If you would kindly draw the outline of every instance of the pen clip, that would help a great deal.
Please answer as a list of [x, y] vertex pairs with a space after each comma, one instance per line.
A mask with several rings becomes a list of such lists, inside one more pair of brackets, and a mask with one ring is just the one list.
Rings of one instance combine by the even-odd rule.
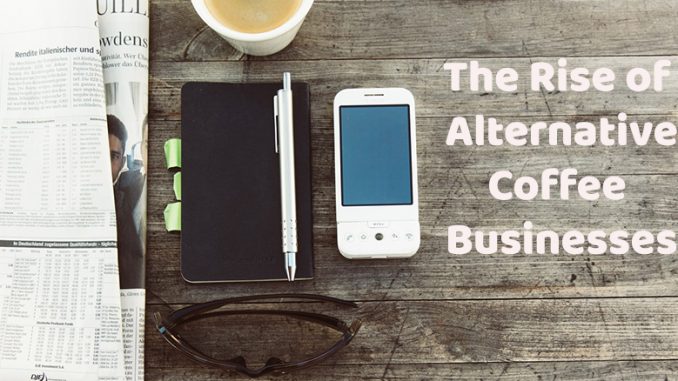
[[279, 113], [278, 104], [278, 97], [277, 95], [273, 97], [274, 117], [274, 142], [275, 152], [279, 154], [278, 139], [278, 117]]

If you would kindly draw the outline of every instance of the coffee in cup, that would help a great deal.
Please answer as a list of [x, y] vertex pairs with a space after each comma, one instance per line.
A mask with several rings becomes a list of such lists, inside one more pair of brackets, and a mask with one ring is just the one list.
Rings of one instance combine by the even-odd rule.
[[220, 23], [229, 28], [244, 33], [260, 33], [272, 30], [282, 25], [293, 16], [300, 6], [302, 2], [301, 0], [205, 0], [205, 4], [210, 12]]
[[292, 41], [313, 4], [313, 0], [192, 0], [192, 4], [202, 19], [223, 38], [237, 49], [247, 54], [256, 55], [267, 55], [275, 53], [283, 49]]

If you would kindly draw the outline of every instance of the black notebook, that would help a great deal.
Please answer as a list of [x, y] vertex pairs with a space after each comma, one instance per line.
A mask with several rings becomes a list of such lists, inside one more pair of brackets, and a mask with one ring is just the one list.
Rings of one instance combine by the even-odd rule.
[[[283, 84], [234, 84], [193, 82], [183, 85], [181, 99], [182, 121], [182, 201], [181, 268], [182, 276], [189, 282], [217, 282], [242, 281], [286, 280], [282, 239], [279, 161], [275, 148], [273, 97]], [[308, 279], [313, 277], [309, 88], [307, 83], [292, 83], [293, 103], [298, 245], [296, 279]]]

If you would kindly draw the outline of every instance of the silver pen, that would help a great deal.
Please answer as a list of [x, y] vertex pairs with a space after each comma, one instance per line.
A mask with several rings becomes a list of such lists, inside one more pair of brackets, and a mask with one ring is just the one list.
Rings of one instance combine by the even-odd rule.
[[296, 200], [295, 175], [294, 146], [293, 111], [293, 99], [291, 87], [291, 75], [286, 71], [283, 75], [283, 88], [279, 90], [274, 98], [274, 112], [276, 147], [276, 151], [279, 155], [281, 195], [282, 235], [282, 248], [285, 258], [285, 268], [288, 281], [294, 281], [296, 270], [297, 236]]

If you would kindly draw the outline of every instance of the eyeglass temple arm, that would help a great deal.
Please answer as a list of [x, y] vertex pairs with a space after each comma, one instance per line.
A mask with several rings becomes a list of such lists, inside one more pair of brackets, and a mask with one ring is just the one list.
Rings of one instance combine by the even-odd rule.
[[198, 316], [190, 316], [182, 320], [181, 323], [187, 323], [191, 321], [216, 316], [220, 316], [224, 315], [228, 316], [235, 315], [274, 315], [287, 316], [323, 325], [343, 333], [351, 328], [344, 321], [328, 315], [310, 312], [285, 310], [262, 310], [254, 309], [252, 310], [224, 311], [218, 311], [206, 313]]
[[165, 319], [165, 325], [169, 326], [173, 326], [195, 314], [199, 314], [208, 311], [219, 308], [228, 304], [259, 300], [278, 299], [295, 299], [328, 302], [351, 307], [356, 308], [357, 304], [353, 302], [327, 296], [307, 294], [269, 294], [267, 295], [262, 295], [238, 297], [223, 299], [187, 307], [175, 311]]

